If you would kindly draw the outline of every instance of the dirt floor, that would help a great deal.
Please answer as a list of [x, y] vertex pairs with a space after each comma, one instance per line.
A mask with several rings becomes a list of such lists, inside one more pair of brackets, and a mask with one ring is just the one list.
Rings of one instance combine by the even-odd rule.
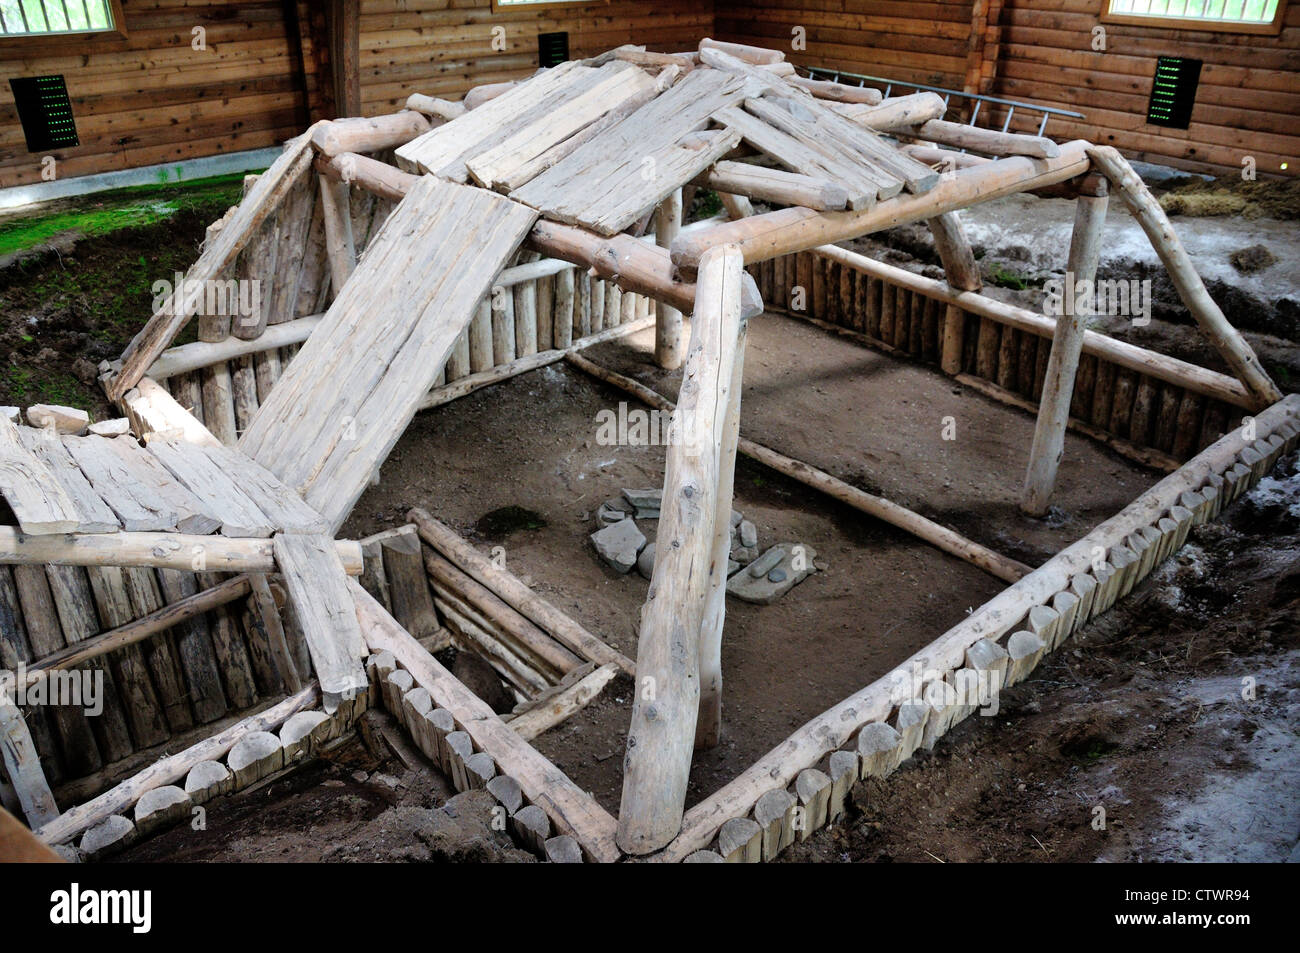
[[[1223, 524], [1196, 530], [1190, 547], [1072, 647], [1047, 660], [1031, 681], [1006, 695], [1000, 717], [971, 719], [881, 787], [862, 792], [851, 818], [786, 855], [792, 860], [965, 860], [1282, 859], [1300, 834], [1297, 639], [1300, 475], [1283, 487], [1267, 488], [1234, 507]], [[791, 319], [765, 315], [751, 325], [743, 424], [747, 436], [898, 501], [1026, 563], [1036, 564], [1122, 506], [1159, 477], [1071, 435], [1056, 509], [1043, 522], [1024, 519], [1014, 507], [1033, 418], [962, 391], [938, 373], [881, 357]], [[634, 656], [637, 617], [647, 583], [603, 568], [587, 541], [596, 507], [624, 487], [651, 486], [663, 479], [661, 449], [600, 446], [595, 413], [624, 399], [622, 394], [559, 364], [418, 416], [344, 530], [358, 536], [401, 522], [410, 505], [423, 505], [486, 548], [504, 545], [509, 567], [622, 651]], [[758, 525], [761, 545], [798, 540], [816, 549], [820, 571], [771, 607], [729, 602], [724, 668], [727, 725], [721, 747], [698, 758], [689, 797], [692, 803], [716, 789], [809, 718], [889, 669], [1003, 587], [982, 572], [742, 459], [735, 506]], [[475, 797], [453, 798], [441, 778], [356, 742], [307, 768], [209, 807], [206, 831], [175, 830], [132, 850], [126, 859], [522, 860]], [[193, 261], [204, 229], [232, 199], [223, 193], [153, 224], [56, 242], [0, 267], [0, 405], [60, 401], [107, 413], [91, 371], [100, 358], [115, 357], [148, 314], [151, 282]], [[1176, 221], [1215, 293], [1288, 391], [1300, 375], [1293, 221], [1237, 215]], [[1034, 306], [1069, 215], [1069, 203], [1012, 197], [969, 219], [991, 293]], [[617, 679], [583, 715], [539, 739], [538, 746], [609, 808], [616, 810], [631, 683]], [[1144, 328], [1110, 328], [1136, 342], [1217, 367], [1175, 307]], [[590, 356], [673, 396], [677, 381], [644, 363], [645, 337], [592, 350]], [[919, 272], [934, 269], [933, 252], [915, 230], [899, 229], [871, 241], [871, 251]], [[1218, 258], [1261, 242], [1281, 260], [1252, 275], [1232, 277]], [[487, 516], [512, 505], [541, 515], [512, 525]], [[1123, 272], [1128, 245], [1117, 241], [1108, 267]], [[1133, 254], [1125, 274], [1146, 275], [1150, 265]], [[1255, 701], [1239, 697], [1245, 676], [1256, 678]], [[943, 441], [944, 417], [953, 417], [958, 439]], [[1106, 809], [1106, 831], [1092, 829], [1097, 805]], [[1127, 216], [1113, 201], [1111, 214], [1124, 229]]]

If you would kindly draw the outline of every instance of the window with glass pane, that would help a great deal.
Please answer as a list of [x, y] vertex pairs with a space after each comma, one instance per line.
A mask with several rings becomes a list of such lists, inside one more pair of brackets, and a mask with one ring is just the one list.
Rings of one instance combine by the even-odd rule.
[[109, 0], [0, 0], [0, 36], [24, 36], [96, 32], [114, 30], [116, 25]]

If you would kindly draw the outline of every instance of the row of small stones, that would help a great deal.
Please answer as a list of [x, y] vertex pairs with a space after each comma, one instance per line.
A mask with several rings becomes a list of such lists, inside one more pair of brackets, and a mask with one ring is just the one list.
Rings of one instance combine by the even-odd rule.
[[[1142, 528], [1111, 549], [1100, 571], [1074, 576], [1068, 588], [1028, 613], [1027, 628], [1011, 633], [1003, 644], [983, 638], [967, 650], [964, 669], [948, 672], [943, 680], [953, 687], [999, 684], [1006, 689], [1026, 679], [1047, 652], [1054, 651], [1091, 619], [1108, 610], [1165, 559], [1182, 547], [1192, 526], [1211, 520], [1262, 478], [1284, 454], [1300, 443], [1300, 429], [1288, 422], [1267, 438], [1260, 438], [1240, 453], [1238, 460], [1221, 474], [1210, 474], [1201, 489], [1187, 492], [1155, 525]], [[801, 841], [842, 816], [854, 785], [863, 779], [888, 777], [921, 746], [931, 750], [940, 737], [975, 711], [977, 706], [953, 704], [936, 707], [917, 697], [898, 706], [891, 720], [867, 724], [858, 732], [852, 748], [831, 753], [824, 769], [812, 768], [799, 772], [791, 789], [777, 788], [759, 797], [750, 815], [724, 821], [711, 848], [686, 856], [685, 862], [763, 862], [774, 858], [797, 840]]]
[[488, 753], [474, 750], [473, 740], [449, 710], [436, 707], [427, 689], [415, 685], [411, 673], [399, 667], [391, 652], [382, 652], [371, 656], [366, 662], [371, 684], [383, 706], [408, 733], [417, 747], [451, 782], [457, 791], [484, 789], [495, 798], [505, 826], [522, 847], [550, 862], [561, 863], [582, 863], [584, 859], [580, 845], [572, 836], [561, 834], [552, 837], [550, 819], [541, 807], [527, 802], [516, 779], [498, 772], [498, 766]]
[[317, 710], [296, 712], [280, 726], [278, 734], [267, 731], [252, 731], [242, 736], [227, 753], [224, 761], [203, 760], [190, 769], [182, 785], [163, 785], [144, 792], [135, 803], [131, 818], [123, 814], [112, 815], [85, 831], [77, 848], [65, 844], [55, 849], [70, 860], [93, 859], [113, 853], [165, 828], [193, 820], [194, 810], [216, 797], [237, 793], [286, 768], [310, 758], [318, 749], [345, 734], [370, 703], [365, 694], [341, 704], [332, 714]]

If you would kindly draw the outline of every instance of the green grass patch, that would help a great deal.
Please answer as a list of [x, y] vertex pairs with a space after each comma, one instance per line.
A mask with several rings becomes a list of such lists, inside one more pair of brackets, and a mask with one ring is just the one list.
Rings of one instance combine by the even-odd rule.
[[[76, 203], [84, 207], [18, 215], [0, 223], [0, 255], [15, 253], [44, 244], [60, 234], [73, 233], [88, 237], [106, 235], [122, 229], [151, 225], [168, 217], [183, 209], [234, 204], [239, 201], [244, 172], [179, 183], [171, 182], [122, 188], [79, 198]], [[72, 203], [58, 202], [59, 207]]]

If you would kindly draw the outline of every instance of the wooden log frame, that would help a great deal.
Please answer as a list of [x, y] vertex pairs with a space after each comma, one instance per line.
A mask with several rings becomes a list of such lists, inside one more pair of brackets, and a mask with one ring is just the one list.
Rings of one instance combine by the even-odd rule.
[[639, 684], [649, 686], [634, 696], [625, 760], [618, 833], [618, 847], [631, 854], [646, 854], [665, 846], [679, 831], [684, 808], [700, 700], [700, 642], [706, 604], [714, 585], [725, 576], [725, 561], [715, 560], [715, 524], [719, 513], [728, 514], [730, 481], [722, 483], [722, 440], [741, 331], [739, 289], [742, 266], [739, 249], [727, 245], [707, 252], [701, 263], [690, 345], [685, 360], [680, 401], [673, 418], [682, 438], [667, 449], [662, 509], [658, 528], [659, 547], [647, 601], [642, 611], [636, 671]]
[[[645, 295], [687, 313], [694, 305], [695, 284], [677, 279], [667, 251], [626, 234], [601, 236], [584, 228], [538, 219], [525, 244], [531, 249], [591, 270], [600, 278], [613, 281], [623, 290]], [[420, 177], [385, 166], [382, 171], [376, 167], [384, 164], [345, 154], [320, 169], [326, 175], [344, 175], [339, 159], [351, 160], [351, 181], [360, 186], [393, 197], [403, 196]], [[761, 313], [762, 302], [752, 279], [745, 275], [745, 318]]]
[[706, 250], [717, 245], [735, 243], [741, 246], [746, 265], [817, 246], [859, 237], [885, 229], [936, 216], [990, 200], [1071, 179], [1089, 170], [1088, 143], [1078, 140], [1062, 145], [1059, 157], [1048, 159], [1012, 157], [947, 174], [929, 191], [919, 194], [902, 193], [858, 211], [820, 212], [805, 208], [787, 208], [678, 236], [671, 249], [672, 264], [688, 275], [694, 271]]
[[413, 508], [408, 514], [408, 519], [415, 524], [422, 539], [462, 571], [496, 595], [509, 606], [578, 656], [599, 664], [614, 663], [627, 675], [635, 675], [635, 668], [632, 661], [599, 639], [570, 617], [544, 599], [507, 570], [499, 568], [451, 529], [420, 508]]
[[319, 691], [314, 682], [302, 690], [182, 751], [164, 758], [91, 800], [71, 808], [47, 823], [34, 833], [49, 845], [65, 844], [96, 824], [131, 807], [148, 791], [180, 781], [198, 762], [217, 759], [231, 750], [239, 740], [251, 733], [273, 729], [298, 712], [311, 707], [319, 701]]
[[[958, 307], [970, 313], [1048, 338], [1055, 333], [1055, 322], [1045, 316], [972, 292], [956, 291], [945, 284], [834, 245], [825, 245], [812, 250], [814, 254], [834, 260], [861, 273]], [[1234, 378], [1085, 329], [1081, 353], [1103, 359], [1112, 363], [1247, 410], [1254, 408], [1253, 399], [1245, 387]]]
[[[1152, 560], [1128, 561], [1128, 576], [1107, 575], [1107, 596], [1097, 596], [1088, 614], [1076, 610], [1073, 619], [1075, 629], [1113, 604], [1125, 582], [1131, 590], [1142, 567], [1151, 568], [1182, 545], [1195, 517], [1179, 503], [1189, 491], [1223, 482], [1243, 458], [1258, 459], [1261, 466], [1241, 472], [1234, 489], [1237, 496], [1261, 476], [1263, 466], [1300, 442], [1300, 395], [1290, 395], [1257, 414], [1254, 439], [1248, 439], [1236, 428], [1110, 518], [997, 596], [879, 679], [812, 719], [735, 779], [685, 813], [681, 832], [665, 849], [648, 858], [660, 862], [678, 862], [709, 845], [725, 821], [746, 816], [765, 793], [788, 788], [805, 769], [812, 768], [837, 749], [853, 745], [860, 729], [885, 722], [899, 706], [894, 698], [899, 682], [917, 665], [945, 674], [961, 669], [976, 642], [996, 642], [1011, 635], [1013, 660], [1022, 658], [1014, 640], [1026, 635], [1034, 611], [1046, 608], [1052, 619], [1046, 632], [1054, 639], [1063, 638], [1052, 603], [1092, 571], [1098, 550], [1109, 555], [1122, 549], [1135, 531], [1166, 523], [1164, 548]], [[1182, 524], [1163, 515], [1178, 511], [1185, 515]], [[1269, 457], [1253, 448], [1270, 446]], [[1038, 656], [1045, 650], [1042, 639], [1038, 641]], [[1037, 617], [1048, 623], [1046, 613]]]
[[615, 822], [595, 801], [502, 721], [492, 710], [445, 669], [355, 581], [351, 586], [364, 636], [374, 652], [388, 652], [411, 675], [415, 685], [427, 691], [433, 703], [453, 716], [456, 728], [467, 733], [474, 746], [490, 756], [503, 772], [516, 780], [524, 796], [542, 809], [559, 830], [577, 840], [586, 856], [597, 862], [615, 862], [620, 855], [614, 840]]
[[314, 128], [292, 140], [268, 170], [259, 177], [253, 188], [212, 242], [206, 245], [198, 260], [187, 274], [184, 289], [176, 289], [134, 338], [123, 355], [121, 369], [110, 378], [107, 389], [110, 399], [119, 400], [136, 385], [147, 369], [196, 313], [203, 299], [203, 282], [220, 276], [234, 261], [237, 256], [298, 183], [301, 176], [309, 174], [314, 152], [309, 145]]

